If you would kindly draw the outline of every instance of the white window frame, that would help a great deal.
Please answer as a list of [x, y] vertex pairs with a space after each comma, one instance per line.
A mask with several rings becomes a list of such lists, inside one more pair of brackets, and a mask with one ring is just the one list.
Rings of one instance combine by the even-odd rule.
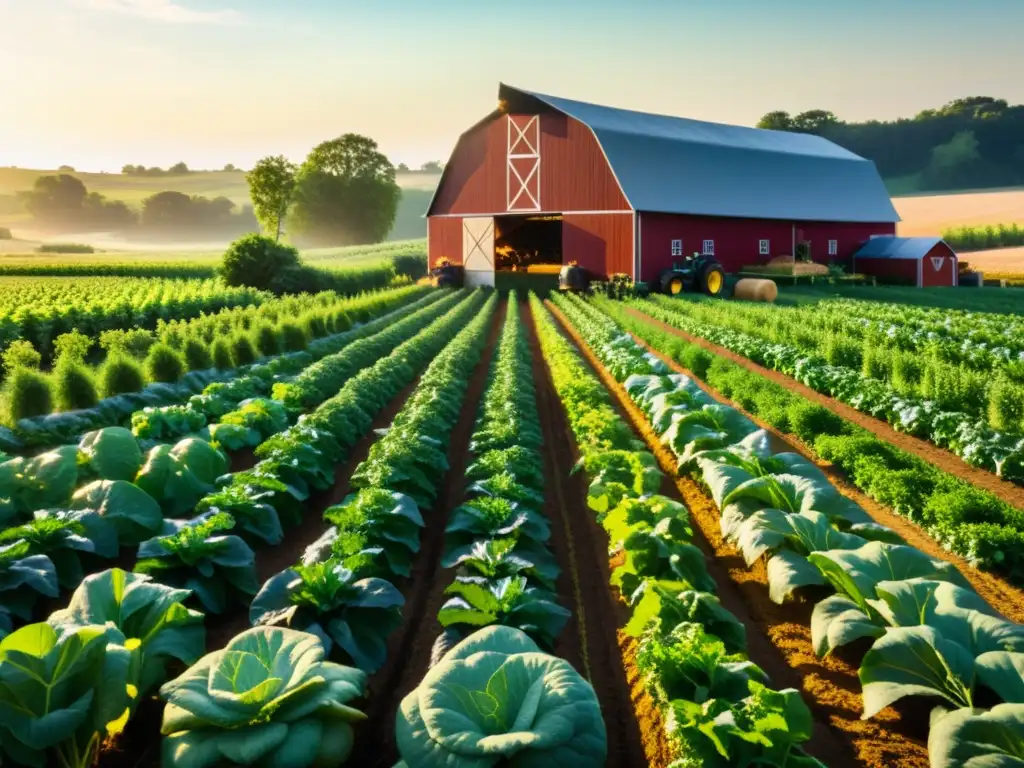
[[676, 257], [681, 257], [683, 253], [683, 241], [680, 239], [671, 239], [671, 256]]
[[704, 240], [702, 248], [702, 255], [709, 255], [714, 256], [715, 252], [715, 245], [714, 240]]
[[770, 255], [770, 241], [767, 239], [759, 239], [759, 255], [765, 256], [766, 255]]
[[838, 255], [838, 240], [830, 239], [828, 242], [828, 256], [834, 256]]

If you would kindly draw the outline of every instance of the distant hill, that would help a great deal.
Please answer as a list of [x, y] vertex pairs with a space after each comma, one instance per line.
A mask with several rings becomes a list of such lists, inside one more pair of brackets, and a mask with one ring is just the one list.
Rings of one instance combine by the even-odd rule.
[[[73, 171], [39, 170], [0, 167], [0, 226], [15, 228], [30, 226], [30, 221], [15, 197], [16, 192], [30, 189], [38, 176], [68, 172], [82, 181], [90, 192], [97, 192], [112, 200], [121, 200], [133, 207], [138, 207], [145, 198], [162, 191], [174, 191], [211, 198], [225, 196], [240, 206], [249, 203], [248, 187], [243, 171], [201, 171], [178, 175], [142, 176], [107, 173], [94, 173]], [[397, 180], [403, 192], [389, 240], [401, 240], [424, 237], [426, 233], [426, 222], [422, 217], [440, 178], [439, 174], [419, 172], [398, 173]]]

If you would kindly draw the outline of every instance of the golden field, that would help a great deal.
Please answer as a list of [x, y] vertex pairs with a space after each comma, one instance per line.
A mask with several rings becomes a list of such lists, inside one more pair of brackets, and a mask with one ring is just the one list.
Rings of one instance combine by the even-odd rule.
[[900, 236], [939, 236], [942, 230], [955, 227], [1020, 223], [1024, 225], [1024, 189], [955, 194], [900, 197], [894, 197], [893, 202], [902, 219], [897, 231]]

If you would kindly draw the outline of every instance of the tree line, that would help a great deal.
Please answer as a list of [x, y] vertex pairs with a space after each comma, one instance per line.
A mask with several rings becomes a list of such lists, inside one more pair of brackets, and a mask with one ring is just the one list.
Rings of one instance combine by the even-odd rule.
[[1024, 105], [1011, 105], [1005, 100], [982, 95], [952, 101], [937, 109], [927, 109], [913, 117], [887, 121], [845, 122], [829, 110], [815, 109], [793, 115], [784, 111], [769, 112], [756, 125], [762, 128], [820, 135], [857, 154], [874, 161], [881, 175], [887, 179], [915, 176], [918, 189], [931, 191], [1024, 185]]
[[[147, 177], [176, 176], [197, 173], [210, 173], [218, 171], [190, 169], [185, 162], [179, 162], [164, 169], [157, 167], [148, 167], [141, 165], [125, 164], [120, 171], [124, 175]], [[228, 163], [220, 171], [225, 172], [236, 172], [240, 170], [234, 164]], [[74, 170], [63, 165], [61, 170]]]

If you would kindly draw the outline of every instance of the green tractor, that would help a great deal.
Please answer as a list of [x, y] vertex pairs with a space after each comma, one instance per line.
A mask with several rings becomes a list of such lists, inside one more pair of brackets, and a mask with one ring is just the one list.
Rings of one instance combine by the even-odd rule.
[[693, 256], [684, 257], [682, 263], [674, 262], [672, 268], [661, 272], [655, 284], [655, 290], [668, 295], [674, 295], [684, 292], [701, 292], [713, 297], [721, 295], [725, 286], [725, 273], [720, 263], [711, 255], [694, 253]]

